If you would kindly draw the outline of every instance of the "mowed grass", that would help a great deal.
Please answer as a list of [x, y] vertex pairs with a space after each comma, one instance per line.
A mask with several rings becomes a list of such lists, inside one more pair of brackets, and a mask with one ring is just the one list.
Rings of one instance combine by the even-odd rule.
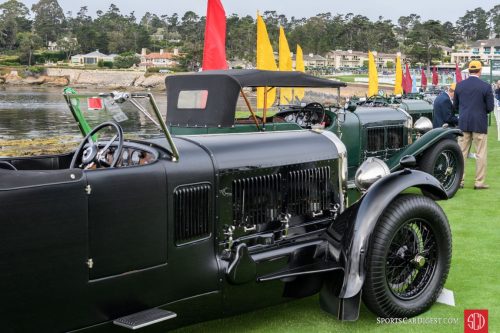
[[449, 219], [453, 237], [453, 256], [451, 268], [445, 287], [454, 292], [456, 307], [435, 303], [429, 311], [417, 318], [458, 318], [458, 324], [378, 324], [376, 316], [362, 306], [359, 320], [355, 322], [340, 322], [319, 308], [318, 295], [280, 305], [263, 309], [241, 315], [185, 327], [175, 331], [177, 333], [200, 332], [266, 332], [274, 333], [313, 332], [419, 332], [463, 332], [463, 309], [489, 309], [489, 333], [500, 332], [500, 144], [497, 140], [496, 124], [489, 128], [487, 183], [492, 187], [488, 190], [480, 191], [473, 190], [475, 161], [470, 159], [466, 162], [466, 186], [451, 200], [440, 202]]
[[333, 76], [334, 79], [344, 82], [349, 83], [354, 83], [356, 78], [368, 78], [368, 75], [364, 74], [358, 74], [356, 75], [349, 75]]

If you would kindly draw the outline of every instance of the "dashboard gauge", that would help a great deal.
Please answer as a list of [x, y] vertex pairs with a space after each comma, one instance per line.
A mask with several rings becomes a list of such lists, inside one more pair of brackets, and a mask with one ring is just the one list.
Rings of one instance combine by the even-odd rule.
[[139, 165], [142, 157], [142, 152], [137, 150], [133, 152], [131, 156], [131, 165]]
[[125, 149], [122, 154], [122, 161], [121, 165], [125, 167], [129, 165], [129, 153], [127, 149]]
[[286, 116], [285, 119], [288, 122], [295, 122], [296, 117], [295, 116], [294, 114], [290, 114]]

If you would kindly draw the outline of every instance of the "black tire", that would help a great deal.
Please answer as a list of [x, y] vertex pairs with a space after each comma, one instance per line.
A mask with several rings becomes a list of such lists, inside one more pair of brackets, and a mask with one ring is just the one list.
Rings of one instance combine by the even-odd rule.
[[366, 275], [362, 294], [365, 305], [379, 317], [402, 318], [416, 316], [426, 311], [434, 303], [441, 292], [449, 271], [452, 251], [451, 233], [447, 219], [441, 208], [432, 200], [424, 196], [408, 194], [398, 196], [383, 213], [378, 222], [371, 237], [366, 262]]
[[[452, 198], [458, 190], [460, 186], [461, 180], [464, 170], [464, 162], [461, 150], [457, 142], [451, 139], [444, 139], [439, 142], [433, 147], [426, 151], [419, 160], [419, 169], [434, 176], [443, 186], [449, 198]], [[428, 191], [422, 190], [423, 194], [435, 200], [439, 199]]]

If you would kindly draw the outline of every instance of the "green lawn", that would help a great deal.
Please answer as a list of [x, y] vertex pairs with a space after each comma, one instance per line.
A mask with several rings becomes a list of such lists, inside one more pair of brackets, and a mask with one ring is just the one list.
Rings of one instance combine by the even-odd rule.
[[335, 79], [340, 81], [348, 83], [352, 83], [355, 82], [355, 78], [368, 78], [368, 75], [362, 74], [358, 74], [360, 75], [350, 75], [338, 76], [334, 76]]
[[455, 332], [463, 332], [463, 309], [489, 309], [489, 333], [500, 332], [500, 235], [500, 144], [497, 140], [496, 125], [489, 128], [489, 147], [487, 183], [492, 187], [487, 191], [473, 191], [474, 160], [468, 160], [466, 172], [467, 176], [465, 189], [460, 190], [454, 198], [441, 204], [448, 216], [451, 225], [453, 238], [453, 259], [450, 273], [445, 287], [453, 291], [455, 296], [456, 308], [441, 304], [436, 304], [420, 318], [458, 318], [458, 325], [435, 324], [377, 324], [376, 317], [363, 306], [361, 310], [360, 319], [356, 322], [342, 323], [320, 309], [317, 296], [312, 297], [260, 310], [242, 315], [195, 325], [179, 329], [176, 333], [197, 332], [270, 332], [274, 333], [311, 332]]

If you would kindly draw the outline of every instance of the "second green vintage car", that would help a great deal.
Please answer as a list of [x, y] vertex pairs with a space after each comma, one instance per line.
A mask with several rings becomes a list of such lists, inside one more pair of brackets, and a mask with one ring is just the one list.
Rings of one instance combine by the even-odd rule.
[[[174, 135], [191, 135], [213, 133], [229, 133], [310, 129], [335, 133], [347, 147], [348, 153], [349, 188], [355, 189], [355, 175], [365, 161], [375, 158], [382, 160], [391, 172], [401, 169], [399, 162], [402, 157], [410, 155], [417, 159], [417, 168], [436, 177], [444, 187], [449, 197], [453, 197], [459, 188], [464, 166], [464, 162], [456, 137], [462, 134], [460, 130], [444, 128], [432, 129], [432, 124], [425, 116], [415, 121], [404, 109], [387, 106], [374, 107], [360, 106], [356, 108], [345, 108], [338, 103], [334, 104], [320, 103], [315, 99], [321, 97], [322, 93], [311, 91], [308, 102], [297, 105], [280, 105], [278, 113], [267, 117], [265, 109], [262, 117], [258, 117], [249, 100], [247, 88], [265, 87], [266, 91], [275, 87], [293, 87], [318, 89], [322, 88], [339, 89], [346, 86], [344, 83], [315, 77], [299, 72], [279, 72], [255, 70], [231, 70], [227, 71], [212, 71], [183, 75], [168, 76], [166, 80], [168, 104], [167, 122]], [[238, 99], [243, 99], [252, 116], [239, 119], [236, 115]], [[206, 94], [213, 90], [224, 98], [212, 98]], [[350, 197], [357, 198], [360, 194], [350, 190]], [[195, 103], [204, 103], [201, 108]]]

